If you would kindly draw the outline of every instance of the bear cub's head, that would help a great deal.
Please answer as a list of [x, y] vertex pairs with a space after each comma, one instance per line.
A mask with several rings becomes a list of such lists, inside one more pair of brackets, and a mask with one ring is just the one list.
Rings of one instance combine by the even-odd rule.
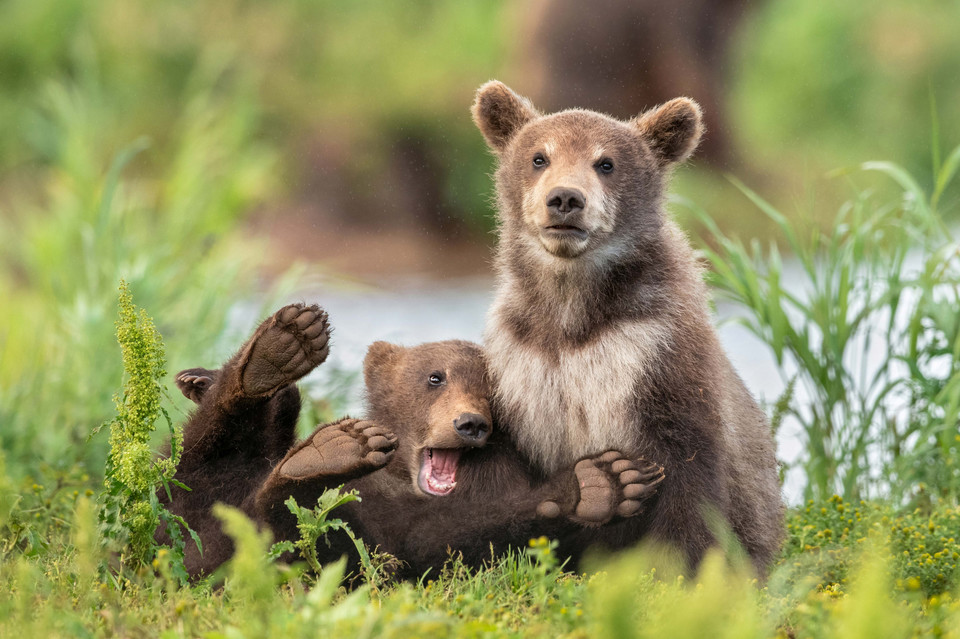
[[493, 80], [479, 88], [471, 114], [499, 161], [497, 180], [500, 214], [504, 232], [500, 237], [518, 243], [526, 251], [540, 259], [569, 259], [591, 254], [603, 259], [634, 248], [646, 238], [655, 242], [661, 226], [660, 207], [669, 168], [691, 156], [703, 132], [701, 110], [693, 100], [679, 97], [625, 122], [592, 111], [574, 109], [542, 116], [531, 103], [501, 83]]
[[455, 489], [458, 466], [463, 453], [485, 444], [492, 430], [490, 399], [491, 393], [482, 347], [469, 342], [454, 340], [405, 347], [377, 341], [369, 347], [364, 363], [369, 418], [394, 431], [398, 437], [397, 452], [386, 470], [409, 477], [416, 492], [439, 496], [449, 495]]

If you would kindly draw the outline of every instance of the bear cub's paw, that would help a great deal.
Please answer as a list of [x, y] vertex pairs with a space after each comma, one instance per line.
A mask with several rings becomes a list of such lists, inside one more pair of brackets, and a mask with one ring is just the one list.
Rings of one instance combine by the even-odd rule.
[[288, 457], [280, 466], [279, 473], [282, 477], [297, 480], [371, 472], [387, 464], [396, 449], [397, 438], [394, 433], [370, 421], [348, 418], [322, 427], [297, 451]]
[[[654, 495], [658, 484], [664, 479], [663, 466], [641, 459], [631, 459], [616, 451], [608, 451], [600, 455], [580, 460], [573, 468], [579, 490], [579, 498], [570, 519], [579, 524], [589, 526], [602, 525], [617, 517], [625, 518], [635, 516], [641, 512], [644, 500]], [[554, 517], [560, 514], [558, 505], [549, 501], [541, 504], [538, 511], [541, 516]]]
[[177, 374], [175, 381], [176, 385], [183, 395], [195, 403], [199, 405], [207, 390], [214, 384], [219, 375], [219, 371], [202, 368], [194, 368], [181, 371]]
[[572, 519], [586, 525], [607, 523], [616, 516], [629, 517], [639, 514], [643, 500], [655, 494], [657, 485], [664, 479], [663, 467], [641, 459], [629, 459], [617, 451], [609, 451], [599, 456], [581, 460], [574, 467], [580, 489], [580, 498]]
[[270, 396], [281, 388], [296, 381], [310, 372], [325, 360], [329, 353], [330, 330], [327, 313], [316, 305], [292, 304], [282, 308], [260, 326], [244, 348], [239, 363], [241, 373], [240, 380], [243, 393], [250, 397]]

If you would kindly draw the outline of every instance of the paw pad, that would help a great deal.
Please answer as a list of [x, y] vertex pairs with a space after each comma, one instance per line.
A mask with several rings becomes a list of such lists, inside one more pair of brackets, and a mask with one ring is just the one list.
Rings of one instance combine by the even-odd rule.
[[372, 422], [348, 418], [320, 428], [300, 448], [283, 462], [279, 470], [282, 476], [292, 479], [303, 479], [369, 472], [384, 466], [390, 459], [396, 448], [397, 438], [392, 432]]
[[303, 377], [326, 359], [329, 353], [329, 342], [330, 332], [327, 314], [316, 305], [293, 304], [282, 308], [260, 326], [244, 349], [241, 359], [241, 382], [244, 393], [252, 397], [269, 395]]
[[664, 478], [663, 467], [641, 459], [632, 460], [615, 451], [609, 451], [599, 456], [582, 460], [575, 465], [575, 472], [580, 490], [580, 499], [575, 511], [575, 519], [584, 524], [605, 524], [615, 516], [628, 517], [638, 514], [642, 509], [642, 501], [656, 493], [656, 487]]

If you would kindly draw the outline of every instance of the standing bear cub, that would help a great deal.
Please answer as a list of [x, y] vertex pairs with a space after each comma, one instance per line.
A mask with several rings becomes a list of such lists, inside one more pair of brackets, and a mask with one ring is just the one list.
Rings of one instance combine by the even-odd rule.
[[703, 132], [700, 108], [690, 99], [678, 98], [625, 122], [579, 108], [546, 115], [496, 80], [480, 87], [472, 110], [474, 119], [498, 159], [496, 182], [499, 217], [496, 296], [487, 321], [485, 345], [495, 390], [495, 414], [523, 454], [548, 475], [581, 457], [612, 449], [657, 460], [667, 475], [656, 502], [644, 515], [590, 532], [590, 537], [615, 548], [648, 538], [675, 546], [693, 568], [716, 540], [714, 520], [731, 528], [761, 574], [779, 552], [783, 513], [773, 439], [766, 418], [727, 359], [710, 321], [707, 290], [688, 240], [665, 212], [664, 197], [670, 169], [693, 153]]
[[[545, 534], [560, 536], [637, 514], [663, 477], [661, 467], [608, 451], [562, 468], [545, 480], [533, 473], [505, 434], [492, 426], [489, 386], [482, 349], [466, 341], [446, 341], [405, 348], [378, 341], [370, 347], [363, 366], [369, 407], [367, 420], [348, 418], [321, 426], [304, 441], [293, 443], [300, 401], [294, 382], [327, 358], [329, 337], [326, 314], [315, 306], [286, 306], [262, 324], [240, 351], [219, 370], [189, 369], [176, 376], [181, 391], [200, 405], [185, 427], [184, 450], [176, 478], [193, 490], [172, 489], [171, 511], [184, 517], [202, 537], [204, 555], [188, 544], [186, 566], [191, 576], [211, 572], [232, 554], [232, 546], [212, 512], [213, 503], [223, 502], [243, 509], [281, 539], [298, 539], [296, 520], [284, 503], [292, 495], [302, 507], [311, 507], [324, 490], [342, 485], [358, 491], [363, 501], [349, 503], [336, 512], [368, 543], [402, 560], [401, 577], [417, 577], [444, 564], [452, 548], [473, 566], [508, 547], [524, 545], [530, 537]], [[319, 547], [321, 560], [334, 559], [353, 550], [350, 541], [342, 535]]]

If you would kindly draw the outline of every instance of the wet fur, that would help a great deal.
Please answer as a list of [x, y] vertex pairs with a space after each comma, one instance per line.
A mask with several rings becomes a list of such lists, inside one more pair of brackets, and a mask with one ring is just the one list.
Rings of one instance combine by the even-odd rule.
[[[495, 388], [495, 416], [510, 432], [521, 451], [547, 474], [576, 458], [613, 447], [664, 463], [666, 477], [655, 506], [641, 518], [607, 526], [589, 537], [615, 549], [649, 538], [672, 545], [695, 567], [715, 540], [708, 513], [715, 512], [731, 527], [761, 574], [777, 554], [782, 534], [783, 511], [772, 437], [766, 418], [726, 358], [710, 320], [708, 294], [688, 240], [664, 211], [663, 198], [670, 167], [692, 153], [702, 133], [698, 106], [681, 98], [626, 123], [583, 109], [542, 116], [498, 82], [480, 87], [473, 117], [500, 160], [496, 176], [500, 236], [496, 259], [498, 283], [484, 338]], [[604, 183], [603, 212], [583, 221], [596, 229], [584, 250], [573, 258], [551, 254], [536, 234], [542, 219], [527, 194], [566, 185], [556, 179], [591, 185], [585, 178], [577, 182], [576, 167], [599, 146], [615, 158], [615, 170]], [[538, 173], [530, 159], [550, 148], [557, 173]], [[550, 175], [556, 178], [548, 185], [539, 184]]]

